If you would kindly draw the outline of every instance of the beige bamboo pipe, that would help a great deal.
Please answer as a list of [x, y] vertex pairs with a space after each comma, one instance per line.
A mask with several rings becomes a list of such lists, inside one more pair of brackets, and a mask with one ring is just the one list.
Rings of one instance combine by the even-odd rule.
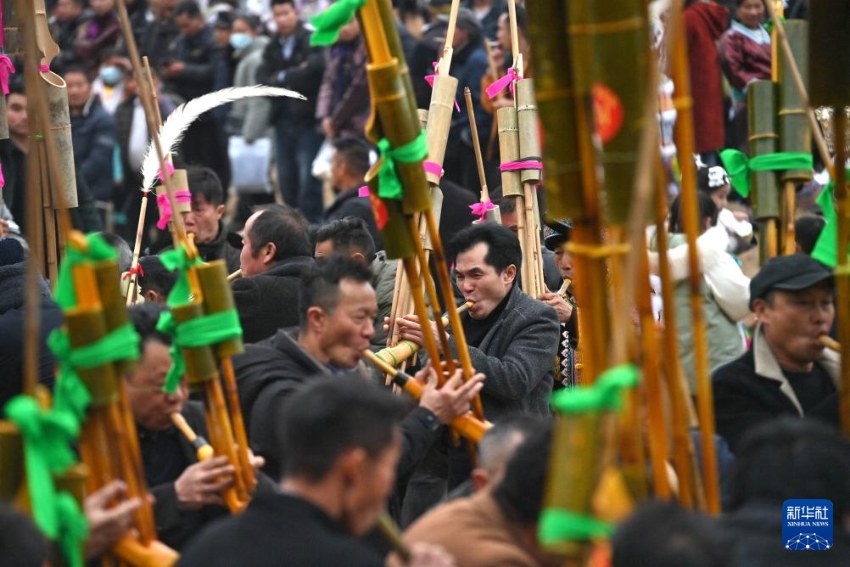
[[179, 412], [171, 413], [171, 421], [190, 443], [192, 444], [196, 451], [196, 455], [199, 461], [203, 461], [211, 458], [214, 454], [212, 446], [202, 437], [197, 435]]
[[841, 351], [841, 344], [837, 341], [827, 335], [822, 335], [818, 337], [818, 342], [825, 347], [835, 352], [840, 353]]
[[242, 277], [242, 271], [243, 270], [239, 269], [232, 273], [227, 276], [227, 282], [231, 282]]
[[[417, 400], [421, 398], [424, 388], [421, 383], [408, 374], [396, 369], [369, 350], [365, 350], [363, 356], [380, 370], [392, 376], [394, 383], [410, 395], [413, 399]], [[450, 425], [452, 429], [462, 436], [477, 444], [492, 426], [490, 422], [478, 419], [470, 411], [465, 414], [454, 418]]]
[[[410, 340], [405, 339], [399, 340], [396, 345], [382, 349], [375, 354], [384, 363], [397, 367], [415, 355], [419, 350], [421, 346]], [[473, 305], [473, 301], [468, 301], [457, 308], [459, 316]], [[443, 316], [442, 321], [444, 326], [449, 326], [449, 320], [447, 316]]]

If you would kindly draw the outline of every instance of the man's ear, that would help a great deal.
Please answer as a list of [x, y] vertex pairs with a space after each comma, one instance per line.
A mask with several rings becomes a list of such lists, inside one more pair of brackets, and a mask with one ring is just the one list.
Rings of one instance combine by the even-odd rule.
[[478, 492], [487, 487], [490, 483], [489, 475], [484, 469], [478, 468], [474, 468], [471, 473], [471, 479], [475, 492]]
[[162, 301], [160, 300], [161, 294], [160, 294], [153, 290], [148, 290], [141, 293], [146, 302], [151, 302], [153, 303]]
[[323, 332], [326, 320], [327, 319], [326, 314], [322, 308], [317, 306], [308, 307], [306, 314], [307, 315], [308, 327], [313, 331], [319, 333]]
[[276, 255], [276, 245], [271, 242], [267, 242], [263, 247], [263, 264], [269, 264], [273, 263]]
[[335, 466], [339, 471], [347, 487], [358, 483], [363, 475], [367, 473], [367, 463], [369, 459], [364, 449], [360, 447], [356, 447], [346, 452], [337, 459]]
[[351, 254], [351, 258], [357, 262], [364, 265], [368, 264], [367, 260], [364, 254], [363, 253], [358, 251]]
[[503, 280], [507, 284], [513, 283], [517, 275], [517, 267], [512, 264], [505, 268], [505, 269], [502, 273]]
[[221, 205], [216, 206], [215, 211], [218, 219], [221, 219], [225, 211], [225, 205], [223, 204], [219, 204]]

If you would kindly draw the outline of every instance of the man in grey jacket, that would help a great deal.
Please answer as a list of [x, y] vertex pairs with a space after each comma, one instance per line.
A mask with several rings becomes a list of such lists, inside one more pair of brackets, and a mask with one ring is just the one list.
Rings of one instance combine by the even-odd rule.
[[[475, 303], [461, 318], [474, 368], [486, 376], [481, 396], [486, 419], [494, 422], [511, 413], [521, 412], [549, 416], [548, 400], [553, 388], [554, 356], [558, 348], [559, 322], [555, 311], [549, 306], [526, 295], [517, 285], [518, 271], [522, 261], [522, 252], [516, 236], [507, 228], [493, 223], [470, 226], [458, 233], [449, 245], [450, 256], [454, 258], [457, 285], [466, 300]], [[409, 315], [398, 320], [401, 337], [423, 344], [421, 327], [416, 316]], [[449, 343], [456, 349], [454, 337], [450, 336]], [[431, 322], [435, 334], [435, 325]]]

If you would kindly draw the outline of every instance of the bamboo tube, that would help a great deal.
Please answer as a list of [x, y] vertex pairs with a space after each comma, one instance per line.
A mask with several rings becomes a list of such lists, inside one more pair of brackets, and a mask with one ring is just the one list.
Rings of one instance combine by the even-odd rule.
[[[690, 403], [690, 395], [686, 381], [679, 363], [679, 349], [675, 329], [677, 329], [675, 310], [668, 307], [675, 304], [674, 288], [668, 255], [669, 244], [666, 223], [668, 211], [666, 195], [667, 188], [662, 175], [656, 176], [658, 185], [655, 196], [656, 234], [662, 301], [667, 308], [662, 310], [665, 329], [663, 340], [664, 358], [663, 356], [665, 382], [670, 396], [671, 416], [675, 468], [679, 479], [679, 501], [687, 510], [697, 509], [695, 492], [701, 490], [700, 483], [695, 481], [694, 450], [686, 405]], [[658, 161], [658, 171], [663, 173], [663, 165]]]
[[641, 130], [645, 127], [643, 96], [646, 91], [649, 49], [645, 7], [643, 0], [627, 0], [605, 3], [578, 0], [566, 3], [569, 16], [568, 32], [574, 51], [574, 76], [580, 93], [593, 91], [596, 109], [596, 129], [604, 149], [599, 159], [605, 173], [602, 186], [607, 195], [607, 207], [610, 223], [617, 225], [627, 224], [633, 194], [632, 190]]
[[[522, 212], [525, 216], [525, 231], [523, 236], [530, 256], [522, 260], [528, 264], [527, 271], [532, 279], [530, 287], [534, 298], [547, 291], [543, 280], [542, 257], [540, 242], [541, 224], [537, 204], [536, 192], [542, 179], [542, 170], [530, 168], [521, 170], [520, 177], [523, 188], [523, 203], [524, 207]], [[525, 79], [516, 83], [515, 90], [520, 161], [540, 161], [541, 149], [539, 139], [537, 107], [534, 95], [534, 80]]]
[[[779, 51], [779, 149], [783, 152], [796, 152], [811, 153], [811, 131], [807, 117], [807, 109], [795, 86], [789, 60], [784, 51]], [[792, 54], [799, 63], [797, 71], [804, 82], [808, 82], [808, 23], [803, 20], [791, 20], [784, 24], [785, 36]], [[812, 172], [809, 168], [799, 170], [786, 170], [781, 175], [781, 181], [809, 182], [812, 178]]]
[[134, 242], [133, 255], [131, 265], [126, 305], [129, 306], [135, 303], [136, 299], [136, 295], [138, 290], [136, 269], [138, 268], [143, 234], [144, 232], [144, 223], [148, 202], [147, 193], [143, 191], [140, 211], [140, 215]]
[[[464, 93], [473, 146], [480, 183], [480, 203], [490, 202], [489, 191], [487, 185], [479, 139], [470, 88], [465, 86]], [[499, 206], [494, 205], [492, 209], [485, 211], [485, 219], [489, 221], [501, 224], [501, 218]]]
[[841, 345], [839, 342], [827, 335], [822, 335], [817, 338], [820, 344], [832, 351], [837, 353], [841, 353]]
[[390, 516], [385, 512], [379, 515], [377, 526], [378, 531], [390, 546], [399, 556], [403, 564], [408, 564], [412, 557], [411, 551], [404, 542], [401, 537], [398, 527]]
[[199, 461], [205, 461], [214, 456], [214, 451], [210, 444], [202, 437], [198, 436], [179, 412], [176, 412], [170, 415], [172, 422], [175, 426], [193, 446], [196, 451], [196, 455]]
[[837, 263], [835, 268], [836, 306], [836, 315], [839, 321], [838, 332], [840, 345], [841, 367], [839, 394], [839, 406], [842, 430], [846, 436], [850, 436], [850, 412], [850, 397], [850, 318], [850, 261], [848, 261], [848, 237], [850, 237], [850, 221], [847, 216], [850, 208], [846, 178], [846, 145], [840, 142], [845, 139], [847, 123], [842, 114], [842, 107], [835, 107], [832, 114], [840, 118], [834, 120], [835, 134], [835, 169], [836, 179], [834, 191], [838, 224]]
[[65, 80], [51, 71], [41, 73], [41, 80], [48, 97], [49, 121], [58, 155], [61, 159], [59, 170], [62, 176], [56, 185], [52, 186], [53, 191], [62, 191], [62, 196], [55, 205], [65, 208], [78, 207], [75, 170], [73, 158], [73, 148], [71, 136], [71, 127]]
[[242, 271], [243, 270], [239, 269], [232, 273], [227, 276], [227, 282], [231, 282], [242, 277]]
[[[442, 167], [444, 160], [448, 136], [452, 120], [458, 83], [457, 79], [446, 74], [437, 74], [434, 79], [432, 94], [427, 114], [426, 137], [429, 149], [428, 160]], [[426, 170], [425, 177], [430, 185], [439, 187], [440, 175]]]
[[[400, 340], [394, 345], [378, 351], [374, 354], [387, 364], [391, 364], [395, 367], [399, 367], [418, 352], [420, 347], [412, 341], [406, 340]], [[458, 315], [471, 308], [472, 302], [466, 302], [457, 308]], [[448, 315], [444, 315], [441, 319], [443, 326], [449, 326], [450, 322]]]
[[639, 280], [642, 284], [636, 298], [636, 304], [640, 316], [642, 361], [643, 376], [645, 383], [646, 409], [649, 424], [648, 443], [651, 460], [654, 497], [667, 500], [672, 495], [667, 474], [667, 460], [668, 456], [667, 437], [662, 389], [660, 378], [662, 366], [657, 348], [658, 344], [654, 317], [652, 309], [648, 259], [644, 249], [636, 251], [642, 258]]
[[115, 545], [112, 550], [117, 557], [126, 564], [135, 567], [171, 567], [177, 564], [180, 557], [178, 553], [172, 549], [157, 541], [153, 541], [147, 545], [143, 545], [129, 534], [120, 539]]
[[0, 420], [0, 464], [0, 500], [7, 502], [12, 501], [18, 493], [25, 477], [23, 464], [24, 458], [23, 440], [20, 431], [10, 420]]
[[[519, 160], [519, 133], [516, 107], [504, 107], [497, 110], [497, 115], [500, 152], [502, 164]], [[515, 171], [501, 171], [502, 193], [503, 197], [523, 197], [520, 171]], [[520, 216], [518, 212], [518, 221]]]
[[[749, 130], [750, 154], [754, 156], [774, 153], [777, 149], [778, 136], [775, 131], [774, 120], [775, 114], [775, 86], [771, 81], [755, 80], [748, 85], [747, 94], [747, 102]], [[754, 214], [760, 220], [763, 228], [760, 240], [762, 247], [762, 262], [776, 255], [778, 250], [778, 235], [777, 224], [781, 216], [780, 197], [777, 185], [777, 174], [773, 171], [759, 171], [751, 173], [751, 192]]]
[[[411, 376], [395, 368], [367, 349], [363, 354], [366, 359], [381, 370], [392, 376], [394, 383], [404, 390], [415, 400], [420, 400], [424, 387]], [[493, 425], [489, 422], [480, 419], [470, 413], [454, 418], [450, 425], [452, 429], [465, 438], [477, 444]]]
[[[219, 380], [213, 379], [204, 383], [204, 405], [208, 431], [210, 435], [210, 441], [216, 454], [226, 456], [235, 469], [239, 470], [240, 457], [236, 448], [236, 444], [228, 415], [224, 397]], [[249, 490], [245, 483], [245, 478], [240, 474], [234, 474], [234, 482], [232, 486], [226, 489], [223, 494], [226, 503], [231, 513], [240, 513], [245, 507], [249, 498]]]
[[[676, 95], [678, 116], [675, 127], [676, 141], [682, 173], [681, 208], [688, 243], [690, 304], [693, 321], [695, 365], [703, 473], [709, 514], [715, 515], [720, 512], [720, 505], [717, 462], [714, 437], [715, 426], [711, 385], [709, 375], [706, 329], [702, 307], [701, 276], [696, 242], [699, 225], [696, 200], [697, 194], [694, 160], [690, 158], [694, 153], [694, 134], [691, 108], [692, 102], [689, 83], [686, 41], [683, 28], [676, 30], [674, 48], [669, 53]], [[673, 2], [675, 14], [681, 14], [682, 0], [677, 0]], [[751, 82], [750, 94], [753, 86]]]

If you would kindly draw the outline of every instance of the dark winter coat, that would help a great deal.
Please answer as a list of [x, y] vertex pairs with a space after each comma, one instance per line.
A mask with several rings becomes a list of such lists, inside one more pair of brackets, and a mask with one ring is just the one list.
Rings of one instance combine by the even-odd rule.
[[367, 545], [348, 534], [342, 524], [311, 503], [296, 496], [288, 494], [275, 494], [254, 498], [245, 512], [214, 525], [191, 545], [183, 556], [179, 565], [186, 567], [230, 567], [234, 565], [250, 565], [254, 567], [336, 567], [344, 565], [350, 567], [380, 567], [384, 565], [384, 559]]
[[342, 191], [338, 194], [333, 202], [328, 208], [325, 213], [325, 221], [328, 222], [348, 217], [354, 217], [363, 219], [366, 223], [370, 234], [375, 244], [375, 250], [383, 250], [383, 244], [377, 227], [371, 203], [369, 198], [361, 198], [358, 194], [359, 188], [356, 187]]
[[[9, 399], [22, 392], [24, 319], [25, 263], [21, 262], [0, 267], [0, 409]], [[39, 304], [39, 342], [38, 381], [51, 389], [54, 383], [54, 358], [46, 344], [46, 340], [51, 331], [61, 326], [63, 322], [63, 316], [61, 310], [51, 297], [47, 283], [39, 278], [40, 293]]]
[[95, 199], [102, 201], [111, 201], [113, 192], [113, 162], [117, 139], [115, 120], [103, 107], [98, 96], [94, 94], [83, 108], [80, 114], [71, 116], [71, 129], [74, 157], [77, 168], [86, 181]]
[[273, 100], [271, 123], [275, 122], [284, 113], [298, 125], [315, 125], [316, 104], [325, 66], [324, 49], [309, 45], [311, 32], [306, 29], [302, 23], [294, 33], [294, 45], [290, 59], [284, 58], [282, 37], [273, 37], [263, 51], [262, 61], [257, 71], [257, 79], [259, 83], [291, 89], [300, 93], [306, 97], [306, 101], [278, 97]]
[[180, 34], [174, 41], [171, 56], [185, 64], [185, 70], [178, 76], [168, 79], [167, 82], [174, 91], [187, 101], [213, 91], [216, 66], [221, 55], [221, 50], [215, 41], [210, 27], [206, 26], [199, 34], [190, 38]]
[[236, 279], [232, 285], [234, 299], [243, 331], [243, 340], [247, 343], [253, 343], [272, 336], [278, 329], [297, 326], [299, 322], [299, 300], [302, 274], [315, 263], [312, 257], [299, 256], [281, 260], [266, 272], [253, 276]]
[[[511, 292], [504, 310], [485, 335], [478, 348], [468, 347], [473, 368], [486, 376], [481, 396], [485, 417], [493, 423], [514, 411], [544, 416], [550, 415], [549, 398], [552, 392], [554, 375], [554, 359], [559, 347], [560, 324], [554, 308], [528, 296], [515, 285]], [[462, 321], [468, 321], [470, 316], [467, 312], [462, 314]], [[455, 339], [450, 337], [451, 348], [456, 348]]]
[[[256, 453], [266, 458], [265, 472], [274, 479], [280, 474], [281, 458], [279, 444], [275, 437], [276, 412], [286, 398], [310, 379], [364, 379], [363, 387], [378, 387], [366, 379], [365, 369], [361, 367], [331, 375], [331, 370], [302, 349], [297, 342], [298, 328], [280, 330], [271, 338], [256, 344], [248, 344], [244, 353], [233, 358], [234, 369], [237, 377], [240, 401], [252, 448]], [[397, 469], [397, 485], [403, 486], [443, 429], [432, 412], [417, 406], [402, 423], [403, 443], [402, 453]]]
[[[838, 426], [838, 400], [835, 391], [812, 410], [804, 412], [791, 384], [782, 371], [765, 338], [762, 329], [758, 327], [753, 338], [751, 349], [739, 358], [716, 369], [712, 374], [713, 399], [717, 433], [726, 439], [733, 453], [737, 450], [738, 444], [748, 431], [765, 422], [783, 416], [791, 416], [803, 418], [814, 418]], [[837, 386], [840, 366], [840, 356], [825, 349], [822, 356], [815, 364], [819, 365], [830, 375]]]

